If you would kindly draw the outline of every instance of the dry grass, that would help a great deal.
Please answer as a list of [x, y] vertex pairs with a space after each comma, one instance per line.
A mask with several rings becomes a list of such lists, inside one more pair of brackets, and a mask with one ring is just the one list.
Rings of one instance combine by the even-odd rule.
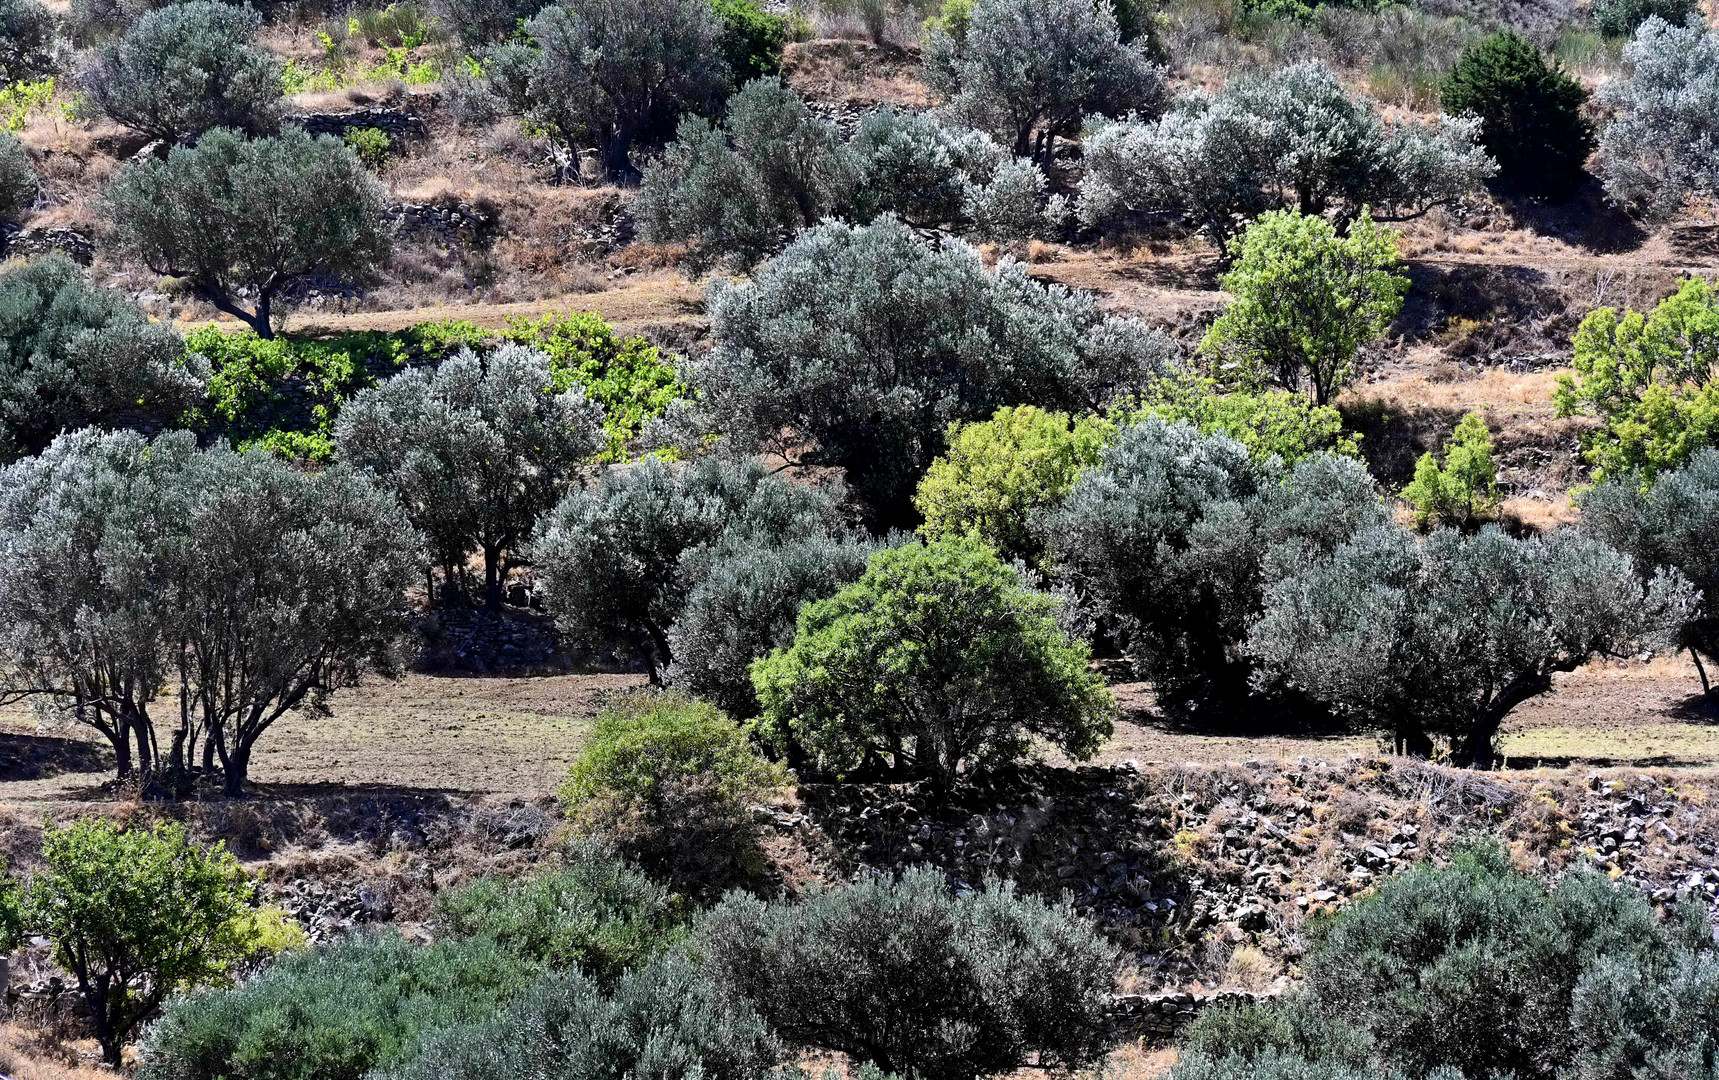
[[0, 1072], [12, 1080], [113, 1080], [115, 1073], [95, 1064], [99, 1057], [92, 1042], [74, 1045], [55, 1044], [49, 1046], [41, 1034], [16, 1023], [0, 1024]]

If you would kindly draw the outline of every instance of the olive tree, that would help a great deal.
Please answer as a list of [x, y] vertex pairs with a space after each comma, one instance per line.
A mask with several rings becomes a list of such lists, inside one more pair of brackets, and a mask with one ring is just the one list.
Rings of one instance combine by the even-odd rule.
[[1192, 92], [1178, 99], [1173, 109], [1156, 121], [1134, 119], [1097, 126], [1088, 139], [1078, 212], [1085, 223], [1096, 226], [1131, 213], [1167, 213], [1184, 217], [1220, 241], [1265, 211], [1294, 208], [1305, 214], [1353, 218], [1365, 207], [1382, 219], [1404, 219], [1453, 202], [1478, 188], [1496, 169], [1479, 143], [1480, 119], [1441, 117], [1431, 122], [1382, 120], [1372, 100], [1351, 96], [1324, 63], [1311, 61], [1264, 74], [1235, 76], [1219, 93]]
[[197, 296], [252, 328], [262, 338], [272, 338], [274, 305], [285, 290], [311, 276], [356, 284], [368, 281], [391, 250], [392, 232], [384, 216], [388, 193], [348, 146], [332, 136], [311, 137], [298, 127], [286, 127], [279, 136], [250, 139], [226, 128], [209, 131], [192, 147], [175, 147], [167, 157], [133, 161], [122, 168], [106, 190], [105, 201], [115, 226], [115, 243], [121, 254], [157, 273], [182, 278]]
[[0, 86], [52, 74], [56, 65], [57, 26], [54, 13], [39, 0], [0, 0]]
[[605, 174], [616, 181], [637, 176], [630, 156], [634, 140], [651, 128], [671, 124], [681, 111], [705, 112], [720, 102], [730, 77], [721, 48], [726, 26], [707, 0], [566, 0], [543, 9], [525, 27], [524, 40], [493, 51], [486, 65], [487, 91], [501, 108], [527, 118], [569, 155], [594, 146]]
[[707, 355], [694, 361], [687, 377], [702, 393], [704, 416], [743, 450], [761, 446], [797, 465], [840, 465], [877, 525], [895, 525], [911, 519], [911, 493], [928, 464], [940, 452], [949, 423], [989, 418], [1001, 405], [1030, 404], [1068, 409], [1098, 405], [1114, 391], [1150, 380], [1169, 363], [1166, 340], [1133, 320], [1104, 316], [1091, 295], [1036, 283], [1011, 260], [988, 273], [974, 249], [956, 242], [933, 249], [892, 218], [867, 226], [826, 223], [803, 233], [747, 284], [713, 284], [709, 300], [714, 345]]
[[865, 116], [853, 138], [843, 143], [833, 123], [811, 113], [800, 96], [773, 79], [755, 79], [730, 100], [727, 115], [718, 126], [696, 116], [682, 119], [675, 142], [644, 169], [641, 191], [634, 203], [647, 239], [692, 244], [688, 262], [699, 271], [722, 262], [747, 270], [788, 243], [799, 231], [829, 219], [868, 222], [888, 213], [915, 227], [966, 227], [987, 238], [1018, 238], [1033, 233], [1056, 217], [1061, 205], [1043, 197], [1047, 181], [1035, 164], [1013, 158], [987, 134], [942, 122], [932, 114], [880, 109]]
[[1223, 434], [1202, 435], [1190, 425], [1150, 416], [1121, 430], [1096, 464], [1082, 472], [1060, 503], [1036, 516], [1033, 530], [1050, 549], [1060, 576], [1086, 596], [1118, 637], [1137, 671], [1153, 681], [1162, 703], [1171, 708], [1207, 703], [1230, 706], [1247, 685], [1252, 666], [1242, 648], [1250, 625], [1260, 611], [1265, 587], [1311, 554], [1336, 547], [1358, 531], [1386, 521], [1386, 509], [1370, 476], [1357, 460], [1330, 454], [1310, 455], [1286, 473], [1275, 459], [1256, 461], [1242, 444]]
[[118, 292], [90, 284], [82, 270], [70, 260], [56, 253], [0, 273], [0, 456], [8, 460], [43, 450], [61, 432], [91, 425], [161, 427], [171, 422], [196, 398], [205, 373], [199, 357], [187, 357], [182, 339], [168, 324], [152, 323], [136, 303]]
[[157, 753], [151, 710], [167, 681], [173, 660], [161, 646], [171, 635], [171, 614], [158, 593], [162, 554], [182, 536], [182, 522], [189, 516], [188, 491], [177, 481], [196, 455], [195, 440], [186, 432], [150, 440], [130, 430], [108, 434], [89, 429], [57, 438], [41, 456], [25, 458], [0, 472], [0, 664], [0, 686], [9, 700], [29, 699], [51, 715], [93, 728], [110, 743], [119, 778], [152, 771]]
[[1143, 42], [1123, 43], [1112, 4], [1073, 0], [976, 0], [961, 30], [933, 23], [925, 49], [925, 79], [950, 115], [974, 127], [989, 131], [1019, 154], [1048, 164], [1056, 137], [1075, 135], [1088, 115], [1157, 114], [1168, 100], [1162, 71], [1150, 61]]
[[[221, 446], [202, 452], [188, 433], [174, 432], [149, 440], [135, 433], [86, 430], [57, 438], [41, 456], [24, 459], [0, 473], [0, 636], [7, 657], [0, 684], [8, 698], [34, 698], [52, 713], [94, 728], [112, 744], [120, 776], [186, 768], [200, 742], [206, 766], [219, 757], [229, 794], [240, 794], [253, 745], [275, 720], [294, 709], [322, 709], [328, 694], [369, 670], [394, 668], [393, 645], [404, 624], [403, 591], [416, 572], [416, 534], [391, 498], [345, 467], [310, 474], [264, 452], [240, 454]], [[177, 691], [178, 722], [169, 751], [160, 749], [152, 707], [169, 685]]]
[[873, 556], [860, 578], [831, 597], [801, 609], [793, 642], [751, 666], [766, 727], [805, 748], [822, 768], [835, 773], [888, 771], [927, 779], [946, 794], [966, 769], [1017, 761], [1037, 738], [1080, 760], [1091, 756], [1112, 730], [1113, 703], [1100, 678], [1088, 669], [1089, 648], [1068, 636], [1055, 618], [1060, 601], [1030, 588], [977, 537], [963, 536], [887, 549]]
[[709, 575], [720, 557], [749, 549], [761, 551], [840, 532], [839, 489], [793, 483], [770, 473], [759, 460], [735, 463], [708, 457], [688, 467], [674, 467], [652, 458], [630, 467], [608, 469], [592, 489], [572, 491], [540, 524], [529, 550], [548, 604], [562, 629], [573, 638], [594, 647], [631, 646], [645, 659], [655, 683], [678, 655], [671, 635], [687, 604], [689, 592]]
[[17, 224], [34, 203], [40, 190], [39, 178], [22, 143], [12, 133], [0, 131], [0, 224]]
[[579, 468], [604, 446], [603, 410], [575, 386], [557, 394], [547, 356], [527, 347], [507, 343], [481, 359], [468, 350], [433, 369], [411, 369], [355, 396], [341, 411], [334, 434], [339, 459], [372, 472], [397, 498], [429, 541], [447, 589], [456, 589], [467, 554], [476, 549], [484, 557], [486, 606], [498, 608], [510, 564], [543, 515], [553, 508], [577, 479]]
[[403, 658], [399, 647], [409, 627], [404, 591], [417, 575], [418, 536], [395, 501], [353, 470], [339, 466], [312, 473], [265, 451], [241, 453], [218, 447], [198, 455], [181, 482], [193, 488], [175, 545], [159, 557], [172, 572], [172, 587], [155, 599], [169, 608], [169, 635], [159, 646], [170, 655], [182, 700], [168, 764], [178, 770], [200, 735], [206, 769], [212, 752], [222, 768], [226, 795], [242, 796], [253, 749], [272, 724], [290, 712], [327, 715], [329, 695], [371, 673], [396, 675]]
[[1701, 657], [1719, 661], [1719, 550], [1712, 541], [1719, 528], [1719, 451], [1707, 448], [1697, 452], [1683, 468], [1665, 472], [1644, 489], [1637, 475], [1610, 478], [1584, 493], [1578, 501], [1582, 511], [1581, 531], [1630, 556], [1637, 573], [1648, 579], [1667, 566], [1684, 575], [1703, 595], [1703, 604], [1677, 631], [1676, 645], [1688, 650], [1700, 676], [1704, 693], [1715, 693]]
[[217, 126], [259, 134], [277, 129], [283, 105], [280, 61], [256, 40], [262, 17], [252, 8], [211, 0], [188, 0], [145, 13], [124, 35], [97, 48], [80, 73], [79, 84], [93, 106], [103, 115], [122, 126], [170, 144], [189, 142]]
[[1395, 232], [1376, 227], [1364, 211], [1343, 236], [1323, 219], [1290, 211], [1271, 211], [1246, 228], [1231, 245], [1232, 267], [1220, 280], [1233, 299], [1202, 339], [1201, 351], [1291, 392], [1309, 391], [1316, 405], [1325, 407], [1357, 376], [1354, 360], [1360, 348], [1383, 333], [1400, 311], [1409, 281], [1395, 271], [1401, 266]]
[[1622, 52], [1626, 73], [1603, 84], [1598, 100], [1614, 112], [1601, 134], [1594, 168], [1612, 199], [1651, 220], [1661, 220], [1675, 213], [1689, 195], [1719, 193], [1719, 34], [1697, 25], [1673, 25], [1655, 16], [1642, 23]]
[[1246, 650], [1261, 666], [1261, 684], [1287, 686], [1339, 712], [1394, 734], [1399, 749], [1424, 755], [1434, 734], [1448, 739], [1457, 763], [1486, 769], [1497, 761], [1494, 739], [1503, 721], [1518, 705], [1551, 689], [1555, 673], [1573, 671], [1599, 656], [1626, 657], [1673, 636], [1693, 613], [1700, 598], [1691, 584], [1673, 571], [1643, 582], [1630, 558], [1597, 541], [1563, 530], [1543, 539], [1513, 539], [1492, 525], [1471, 536], [1443, 529], [1422, 542], [1400, 527], [1388, 524], [1365, 531], [1270, 587], [1263, 612], [1249, 632]]

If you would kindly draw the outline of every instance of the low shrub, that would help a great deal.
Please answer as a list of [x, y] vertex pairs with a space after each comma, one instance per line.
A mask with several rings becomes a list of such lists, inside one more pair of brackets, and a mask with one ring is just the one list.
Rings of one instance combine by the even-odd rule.
[[705, 972], [724, 995], [749, 1003], [784, 1041], [795, 1047], [834, 1050], [886, 1071], [933, 1080], [968, 1080], [979, 1075], [1011, 1072], [1032, 1063], [1076, 1069], [1100, 1059], [1110, 1045], [1105, 1014], [1116, 972], [1117, 952], [1065, 900], [1057, 905], [1019, 894], [1011, 884], [994, 880], [958, 895], [935, 870], [917, 869], [894, 881], [876, 878], [808, 895], [802, 902], [768, 902], [733, 893], [695, 923], [694, 950]]
[[1467, 846], [1446, 867], [1425, 863], [1392, 879], [1316, 930], [1304, 992], [1276, 1002], [1205, 1014], [1185, 1031], [1174, 1080], [1217, 1080], [1228, 1077], [1515, 1076], [1530, 1080], [1571, 1077], [1699, 1076], [1719, 1030], [1709, 1003], [1719, 977], [1710, 929], [1699, 907], [1683, 905], [1662, 922], [1639, 891], [1594, 872], [1573, 872], [1552, 888], [1514, 868], [1504, 847], [1490, 838]]
[[494, 1019], [446, 1031], [426, 1041], [422, 1054], [409, 1066], [376, 1074], [372, 1080], [599, 1080], [616, 1077], [645, 1080], [763, 1080], [777, 1061], [776, 1044], [756, 1014], [742, 1004], [724, 1001], [677, 949], [643, 969], [623, 976], [607, 998], [591, 980], [572, 972], [549, 979], [522, 994]]
[[521, 881], [488, 876], [437, 894], [434, 919], [443, 931], [464, 938], [484, 938], [530, 961], [557, 969], [578, 971], [604, 986], [613, 983], [624, 971], [640, 966], [672, 937], [676, 912], [665, 890], [595, 844], [575, 842], [561, 865], [551, 866]]
[[1305, 395], [1278, 389], [1224, 391], [1216, 381], [1196, 375], [1159, 380], [1146, 392], [1110, 410], [1117, 423], [1133, 423], [1153, 415], [1169, 423], [1188, 423], [1203, 435], [1222, 434], [1238, 441], [1255, 461], [1262, 463], [1273, 457], [1290, 467], [1311, 456], [1327, 452], [1352, 457], [1359, 454], [1359, 435], [1344, 433], [1342, 416], [1334, 406], [1313, 404]]
[[542, 977], [542, 968], [487, 938], [446, 942], [424, 947], [391, 933], [350, 938], [331, 946], [293, 953], [238, 987], [176, 997], [145, 1036], [138, 1080], [361, 1080], [374, 1068], [401, 1066], [415, 1059], [426, 1035], [483, 1020]]
[[0, 223], [13, 224], [19, 222], [34, 203], [40, 188], [38, 176], [22, 143], [11, 133], [0, 130]]
[[693, 892], [720, 890], [736, 876], [756, 872], [761, 864], [748, 806], [788, 780], [784, 771], [764, 760], [750, 745], [747, 731], [712, 706], [674, 691], [632, 695], [601, 713], [560, 794], [569, 815], [598, 830], [644, 867]]
[[385, 164], [392, 148], [391, 140], [385, 132], [375, 126], [348, 130], [344, 137], [346, 142], [357, 154], [366, 167], [379, 172]]
[[1640, 25], [1650, 18], [1657, 17], [1674, 26], [1684, 24], [1692, 14], [1697, 14], [1699, 9], [1698, 0], [1593, 0], [1591, 11], [1592, 24], [1599, 33], [1612, 37], [1626, 37], [1632, 35]]
[[367, 331], [319, 339], [285, 336], [263, 339], [250, 330], [230, 334], [210, 325], [189, 334], [186, 352], [204, 357], [210, 373], [207, 400], [181, 421], [200, 434], [225, 438], [240, 449], [260, 446], [295, 459], [322, 463], [333, 457], [332, 430], [341, 405], [354, 394], [407, 367], [432, 364], [456, 352], [462, 345], [483, 343], [487, 334], [474, 324], [451, 320], [424, 324], [399, 332]]

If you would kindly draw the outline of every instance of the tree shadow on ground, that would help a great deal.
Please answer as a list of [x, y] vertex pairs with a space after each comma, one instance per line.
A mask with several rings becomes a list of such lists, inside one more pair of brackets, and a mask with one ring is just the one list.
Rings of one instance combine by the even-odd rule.
[[1360, 434], [1360, 453], [1370, 472], [1388, 492], [1398, 490], [1412, 479], [1416, 464], [1422, 455], [1443, 445], [1466, 411], [1462, 408], [1407, 404], [1376, 398], [1344, 400], [1338, 404], [1345, 430]]
[[102, 745], [79, 738], [5, 734], [0, 734], [0, 782], [37, 780], [75, 773], [97, 773], [107, 771], [113, 767], [111, 750]]
[[1539, 235], [1559, 240], [1594, 254], [1619, 254], [1638, 250], [1651, 235], [1643, 226], [1607, 197], [1599, 181], [1590, 177], [1569, 199], [1559, 202], [1509, 195], [1498, 195], [1499, 203], [1516, 225]]

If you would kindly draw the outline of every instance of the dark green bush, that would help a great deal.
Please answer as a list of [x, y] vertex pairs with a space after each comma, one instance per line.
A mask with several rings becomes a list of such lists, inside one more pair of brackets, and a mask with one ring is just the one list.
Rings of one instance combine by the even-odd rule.
[[331, 433], [341, 405], [354, 394], [407, 367], [436, 363], [467, 345], [484, 343], [488, 333], [472, 323], [453, 320], [419, 325], [400, 332], [366, 331], [325, 338], [279, 337], [264, 340], [252, 331], [228, 333], [209, 325], [189, 334], [186, 349], [207, 359], [210, 373], [207, 402], [185, 419], [187, 424], [201, 433], [225, 438], [240, 448], [261, 446], [292, 458], [321, 463], [332, 457]]
[[783, 15], [767, 11], [754, 0], [710, 0], [711, 5], [725, 26], [718, 46], [727, 63], [731, 86], [737, 89], [753, 78], [774, 75], [780, 70], [782, 53], [789, 39], [789, 20]]
[[449, 941], [422, 948], [392, 933], [352, 938], [335, 945], [290, 956], [237, 988], [199, 993], [173, 1000], [145, 1037], [138, 1080], [361, 1080], [372, 1068], [398, 1066], [415, 1059], [425, 1035], [488, 1019], [500, 1005], [539, 980], [543, 969], [489, 940]]
[[992, 880], [982, 889], [955, 894], [940, 873], [924, 869], [908, 871], [898, 883], [871, 877], [845, 887], [814, 893], [799, 903], [768, 903], [734, 893], [695, 924], [694, 949], [711, 980], [728, 996], [749, 1002], [789, 1045], [840, 1051], [857, 1061], [919, 1080], [968, 1080], [982, 1074], [1005, 1073], [1028, 1065], [1078, 1067], [1100, 1059], [1109, 1045], [1106, 1015], [1118, 954], [1065, 902], [1055, 905], [1016, 893], [1012, 885]]
[[1481, 143], [1499, 166], [1498, 183], [1506, 189], [1553, 198], [1566, 198], [1583, 180], [1586, 159], [1597, 144], [1593, 127], [1582, 111], [1588, 92], [1558, 64], [1548, 61], [1539, 48], [1515, 31], [1506, 28], [1470, 46], [1442, 86], [1443, 110], [1453, 115], [1473, 114], [1481, 119]]
[[1631, 36], [1639, 26], [1648, 19], [1656, 16], [1675, 26], [1679, 26], [1700, 9], [1697, 0], [1593, 0], [1591, 14], [1594, 28], [1604, 35], [1615, 37]]
[[675, 925], [675, 910], [667, 893], [636, 870], [592, 844], [575, 845], [563, 865], [547, 868], [520, 882], [488, 876], [438, 894], [434, 907], [439, 928], [459, 937], [487, 939], [528, 960], [555, 968], [576, 970], [605, 985], [613, 983], [623, 971], [639, 966], [670, 939]]
[[426, 1041], [423, 1053], [411, 1065], [375, 1076], [374, 1080], [758, 1080], [776, 1063], [775, 1045], [761, 1021], [749, 1009], [721, 999], [677, 949], [642, 970], [624, 976], [607, 999], [591, 981], [575, 973], [553, 977], [521, 995], [503, 1013], [485, 1022], [450, 1030]]

